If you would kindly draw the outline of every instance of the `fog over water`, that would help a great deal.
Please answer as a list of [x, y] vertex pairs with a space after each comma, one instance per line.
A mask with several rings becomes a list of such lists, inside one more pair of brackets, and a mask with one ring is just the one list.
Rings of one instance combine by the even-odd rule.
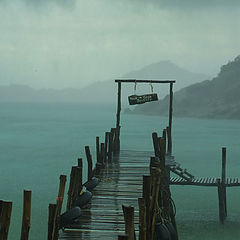
[[71, 87], [82, 87], [94, 82], [115, 78], [120, 76], [129, 71], [135, 70], [149, 64], [163, 60], [170, 60], [182, 67], [195, 72], [201, 72], [213, 76], [217, 73], [221, 65], [239, 54], [240, 31], [238, 27], [240, 16], [240, 5], [238, 1], [192, 1], [188, 0], [178, 1], [157, 1], [101, 0], [78, 1], [70, 0], [43, 0], [39, 1], [29, 0], [0, 0], [0, 27], [1, 31], [0, 38], [0, 84], [24, 84], [34, 87], [58, 88]]

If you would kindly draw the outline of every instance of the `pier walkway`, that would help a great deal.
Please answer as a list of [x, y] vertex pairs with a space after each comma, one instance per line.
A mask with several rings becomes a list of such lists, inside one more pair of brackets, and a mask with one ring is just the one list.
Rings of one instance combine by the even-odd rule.
[[150, 156], [153, 156], [154, 152], [134, 151], [121, 151], [119, 157], [113, 157], [112, 162], [106, 163], [105, 168], [100, 171], [99, 177], [101, 181], [98, 186], [94, 189], [92, 201], [87, 208], [83, 209], [83, 214], [77, 224], [68, 227], [60, 234], [59, 239], [105, 239], [103, 240], [117, 239], [119, 234], [124, 233], [125, 228], [122, 208], [122, 204], [134, 206], [135, 212], [135, 228], [137, 236], [138, 234], [138, 198], [142, 197], [142, 176], [145, 174], [149, 174], [149, 168]]

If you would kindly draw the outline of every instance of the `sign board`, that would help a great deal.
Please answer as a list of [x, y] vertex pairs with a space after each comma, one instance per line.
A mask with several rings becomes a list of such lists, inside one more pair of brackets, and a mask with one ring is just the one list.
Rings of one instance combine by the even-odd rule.
[[131, 105], [142, 104], [147, 102], [156, 101], [158, 100], [158, 97], [156, 93], [151, 93], [153, 94], [137, 95], [132, 95], [128, 97], [129, 103]]

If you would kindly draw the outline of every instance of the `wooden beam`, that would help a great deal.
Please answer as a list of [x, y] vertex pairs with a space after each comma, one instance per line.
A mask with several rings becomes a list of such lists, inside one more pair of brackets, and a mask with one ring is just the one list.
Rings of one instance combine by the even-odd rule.
[[136, 83], [134, 82], [139, 83], [175, 83], [175, 80], [162, 80], [152, 79], [154, 80], [146, 79], [140, 79], [142, 80], [138, 79], [116, 79], [115, 82], [118, 83]]

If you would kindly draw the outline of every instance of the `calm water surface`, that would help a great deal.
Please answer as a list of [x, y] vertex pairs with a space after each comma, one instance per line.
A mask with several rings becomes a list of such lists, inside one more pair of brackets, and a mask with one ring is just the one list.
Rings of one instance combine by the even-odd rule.
[[[48, 203], [54, 203], [58, 189], [58, 179], [60, 174], [65, 174], [69, 177], [71, 166], [76, 164], [77, 157], [84, 157], [84, 146], [89, 145], [95, 157], [95, 136], [103, 137], [105, 132], [115, 125], [115, 106], [107, 105], [57, 104], [5, 104], [1, 103], [0, 109], [0, 199], [13, 200], [13, 208], [9, 239], [12, 240], [19, 239], [21, 227], [23, 189], [32, 190], [32, 213], [30, 239], [35, 240], [47, 239], [47, 225]], [[173, 124], [174, 149], [173, 150], [176, 160], [198, 177], [205, 176], [219, 177], [221, 172], [221, 146], [227, 146], [227, 176], [240, 177], [240, 121], [222, 120], [207, 120], [175, 118]], [[224, 227], [218, 221], [218, 212], [217, 189], [213, 188], [182, 186], [174, 186], [171, 191], [177, 207], [177, 220], [180, 238], [185, 240], [196, 239], [216, 239], [231, 240], [240, 239], [240, 210], [239, 206], [240, 198], [240, 188], [232, 188], [227, 190], [228, 217]], [[151, 134], [154, 130], [160, 133], [167, 124], [167, 118], [128, 115], [122, 114], [121, 145], [123, 149], [131, 149], [152, 150]], [[84, 176], [86, 179], [86, 170], [84, 164]]]

